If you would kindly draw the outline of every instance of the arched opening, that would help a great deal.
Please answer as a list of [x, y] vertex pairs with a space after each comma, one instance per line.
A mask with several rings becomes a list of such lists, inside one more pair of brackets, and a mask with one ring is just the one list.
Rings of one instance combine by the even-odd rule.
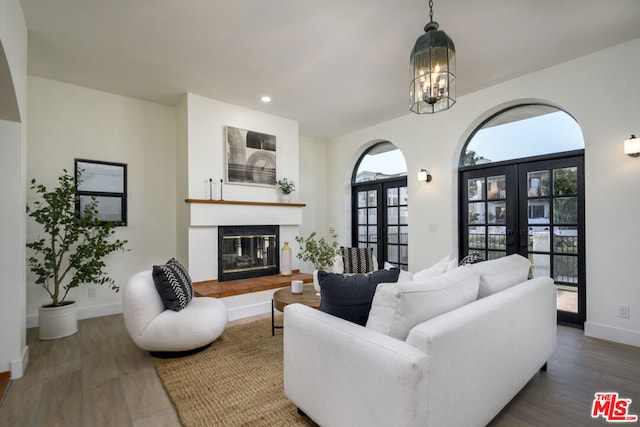
[[372, 146], [363, 153], [354, 167], [352, 178], [352, 238], [353, 246], [371, 248], [378, 259], [381, 268], [385, 261], [406, 270], [408, 266], [408, 197], [406, 161], [400, 150], [390, 142], [384, 141]]
[[483, 259], [492, 259], [516, 253], [530, 258], [533, 277], [545, 276], [554, 278], [558, 292], [558, 317], [560, 321], [582, 325], [585, 319], [586, 303], [584, 233], [584, 142], [579, 125], [572, 116], [560, 109], [546, 104], [527, 104], [513, 106], [498, 112], [484, 121], [472, 132], [460, 156], [459, 183], [459, 237], [460, 258], [470, 254], [477, 254]]

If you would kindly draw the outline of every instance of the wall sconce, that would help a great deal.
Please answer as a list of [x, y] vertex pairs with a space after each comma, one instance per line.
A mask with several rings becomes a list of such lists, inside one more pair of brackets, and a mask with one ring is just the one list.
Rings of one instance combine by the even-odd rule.
[[630, 138], [624, 141], [624, 153], [631, 157], [636, 157], [640, 156], [640, 138], [637, 138], [633, 133]]
[[431, 182], [432, 178], [431, 174], [428, 173], [426, 169], [421, 169], [418, 173], [418, 181], [425, 182]]

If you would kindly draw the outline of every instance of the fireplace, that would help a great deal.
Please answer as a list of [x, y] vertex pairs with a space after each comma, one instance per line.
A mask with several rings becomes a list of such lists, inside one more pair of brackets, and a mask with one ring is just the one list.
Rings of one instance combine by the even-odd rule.
[[267, 226], [218, 226], [218, 282], [263, 276], [279, 274], [279, 225], [269, 225]]

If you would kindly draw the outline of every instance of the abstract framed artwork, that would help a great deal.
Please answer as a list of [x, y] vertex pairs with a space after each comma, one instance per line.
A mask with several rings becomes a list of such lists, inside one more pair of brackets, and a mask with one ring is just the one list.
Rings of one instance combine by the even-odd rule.
[[276, 136], [238, 128], [226, 126], [226, 178], [227, 183], [237, 184], [254, 185], [275, 186], [276, 176]]
[[75, 159], [75, 165], [76, 177], [80, 171], [80, 181], [76, 183], [76, 192], [77, 198], [76, 209], [79, 213], [83, 212], [85, 206], [94, 199], [97, 201], [98, 218], [102, 221], [109, 222], [114, 222], [118, 225], [127, 225], [127, 165], [122, 163], [107, 162], [81, 159]]

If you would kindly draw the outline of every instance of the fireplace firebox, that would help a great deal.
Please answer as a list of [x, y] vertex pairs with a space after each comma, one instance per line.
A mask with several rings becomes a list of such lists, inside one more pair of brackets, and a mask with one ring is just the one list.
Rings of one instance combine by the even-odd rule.
[[279, 225], [269, 225], [267, 226], [218, 226], [218, 282], [255, 277], [279, 274]]

